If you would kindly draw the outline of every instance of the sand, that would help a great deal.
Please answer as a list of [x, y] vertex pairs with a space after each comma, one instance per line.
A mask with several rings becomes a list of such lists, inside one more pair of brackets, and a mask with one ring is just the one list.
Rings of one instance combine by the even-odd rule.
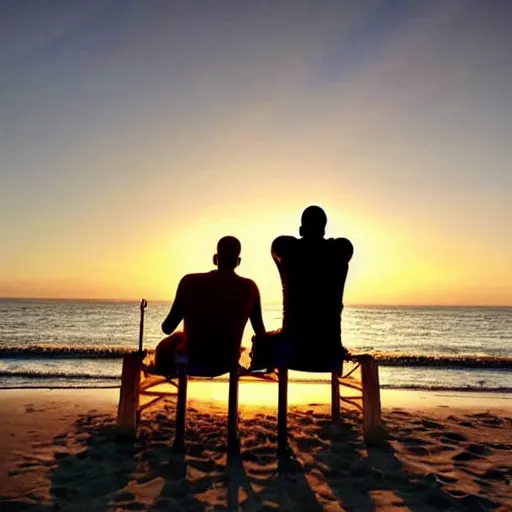
[[382, 447], [366, 448], [362, 439], [361, 422], [357, 413], [345, 411], [340, 426], [330, 423], [326, 402], [309, 405], [313, 393], [295, 393], [302, 398], [291, 402], [289, 419], [291, 456], [280, 460], [276, 455], [276, 422], [275, 407], [256, 405], [255, 400], [241, 408], [241, 454], [227, 458], [225, 437], [227, 421], [225, 404], [213, 397], [214, 393], [201, 402], [197, 397], [205, 395], [191, 387], [188, 411], [186, 452], [183, 456], [172, 451], [174, 400], [169, 399], [153, 406], [143, 414], [136, 442], [121, 441], [116, 437], [115, 418], [118, 390], [86, 391], [24, 390], [0, 392], [0, 508], [1, 512], [24, 510], [44, 511], [171, 510], [394, 510], [398, 511], [461, 510], [512, 510], [512, 411], [509, 399], [487, 400], [412, 393], [383, 394], [383, 417], [389, 438]]

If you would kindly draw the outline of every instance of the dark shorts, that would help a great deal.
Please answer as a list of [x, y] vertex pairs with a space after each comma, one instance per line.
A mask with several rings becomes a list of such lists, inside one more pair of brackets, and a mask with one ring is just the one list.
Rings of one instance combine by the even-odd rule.
[[164, 375], [174, 375], [177, 371], [177, 367], [175, 361], [175, 355], [186, 355], [186, 350], [187, 346], [185, 334], [182, 332], [178, 331], [165, 338], [159, 342], [155, 350], [155, 368], [157, 373]]
[[171, 376], [178, 374], [178, 365], [176, 362], [176, 356], [182, 356], [183, 363], [186, 367], [187, 374], [193, 376], [215, 377], [229, 372], [236, 363], [237, 365], [238, 357], [222, 351], [217, 348], [212, 350], [210, 347], [203, 347], [202, 350], [193, 350], [194, 347], [190, 347], [184, 332], [176, 332], [160, 341], [155, 350], [155, 372], [160, 375]]

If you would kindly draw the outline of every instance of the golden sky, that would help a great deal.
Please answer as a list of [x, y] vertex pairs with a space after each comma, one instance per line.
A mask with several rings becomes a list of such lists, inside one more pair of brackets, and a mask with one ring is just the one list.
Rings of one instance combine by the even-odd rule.
[[390, 2], [283, 2], [271, 9], [266, 3], [242, 4], [221, 1], [214, 7], [195, 3], [73, 3], [56, 13], [46, 4], [28, 12], [11, 4], [0, 7], [0, 18], [8, 20], [9, 30], [0, 32], [0, 113], [0, 241], [0, 296], [171, 299], [182, 274], [209, 270], [217, 239], [229, 233], [240, 238], [243, 248], [240, 274], [256, 280], [265, 303], [280, 301], [280, 280], [270, 256], [270, 243], [279, 234], [297, 234], [301, 211], [310, 204], [323, 205], [329, 217], [328, 236], [347, 236], [355, 246], [345, 294], [345, 304], [439, 304], [512, 305], [512, 205], [509, 134], [512, 128], [512, 74], [509, 56], [511, 8], [493, 1], [472, 6], [456, 0], [440, 4], [410, 1], [390, 6]]

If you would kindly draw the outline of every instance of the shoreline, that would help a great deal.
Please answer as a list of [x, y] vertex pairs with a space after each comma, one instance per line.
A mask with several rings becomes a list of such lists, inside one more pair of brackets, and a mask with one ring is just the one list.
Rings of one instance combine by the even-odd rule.
[[[381, 401], [383, 409], [394, 407], [403, 402], [407, 408], [414, 408], [420, 404], [429, 404], [433, 406], [475, 407], [508, 408], [512, 409], [512, 392], [491, 391], [477, 389], [473, 390], [427, 389], [381, 388]], [[65, 394], [71, 394], [78, 393], [82, 395], [80, 400], [86, 397], [95, 397], [102, 401], [102, 396], [109, 396], [108, 401], [117, 404], [117, 400], [120, 390], [120, 384], [110, 386], [76, 386], [0, 387], [0, 399], [5, 394], [13, 393], [19, 395], [44, 393]], [[289, 381], [289, 403], [293, 405], [305, 405], [309, 402], [328, 404], [330, 399], [330, 381]], [[251, 380], [246, 382], [241, 381], [239, 387], [239, 407], [244, 407], [244, 398], [258, 390], [258, 399], [250, 398], [246, 401], [248, 405], [272, 408], [273, 399], [277, 408], [277, 382]], [[227, 403], [227, 392], [229, 380], [213, 379], [189, 380], [189, 399], [206, 402], [211, 401], [222, 403]]]

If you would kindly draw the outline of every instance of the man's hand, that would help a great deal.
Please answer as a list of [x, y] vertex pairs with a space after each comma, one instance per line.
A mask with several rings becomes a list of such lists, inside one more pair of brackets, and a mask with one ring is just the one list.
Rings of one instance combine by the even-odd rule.
[[252, 281], [253, 289], [253, 308], [250, 317], [250, 321], [254, 331], [256, 335], [260, 335], [266, 332], [262, 316], [262, 312], [260, 295], [259, 290], [256, 284]]

